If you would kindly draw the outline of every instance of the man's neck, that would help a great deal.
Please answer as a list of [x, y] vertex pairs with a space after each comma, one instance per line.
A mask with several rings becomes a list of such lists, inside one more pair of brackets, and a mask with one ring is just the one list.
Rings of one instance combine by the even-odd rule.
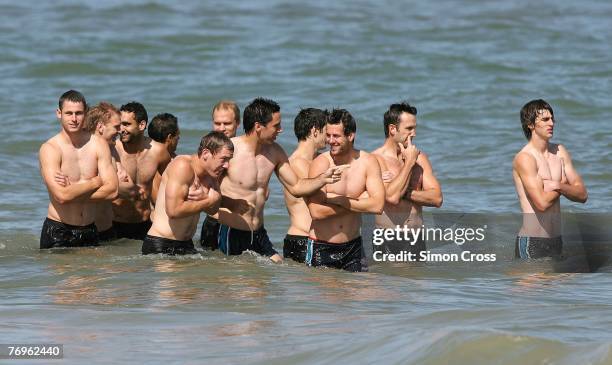
[[535, 150], [543, 154], [547, 152], [548, 151], [549, 141], [541, 138], [536, 135], [533, 135], [529, 143]]
[[395, 157], [400, 153], [398, 143], [393, 140], [394, 139], [390, 137], [385, 140], [385, 141], [383, 145], [383, 150], [389, 154]]
[[263, 146], [263, 144], [260, 139], [258, 135], [254, 132], [252, 132], [252, 133], [241, 136], [242, 139], [244, 143], [250, 151], [254, 152], [254, 154], [259, 154]]
[[136, 153], [141, 151], [144, 149], [145, 137], [144, 135], [140, 135], [135, 137], [130, 141], [126, 143], [127, 142], [122, 142], [123, 147], [126, 152], [129, 153]]
[[302, 141], [298, 142], [298, 145], [294, 153], [296, 155], [304, 159], [309, 160], [313, 160], [317, 154], [317, 149], [313, 140], [308, 138], [306, 141]]
[[354, 159], [354, 155], [357, 151], [351, 146], [351, 147], [347, 152], [340, 155], [331, 156], [333, 161], [337, 165], [350, 164]]
[[79, 148], [86, 144], [90, 139], [91, 138], [91, 134], [83, 130], [74, 133], [70, 133], [63, 129], [62, 128], [61, 134], [65, 139], [71, 143], [74, 147]]

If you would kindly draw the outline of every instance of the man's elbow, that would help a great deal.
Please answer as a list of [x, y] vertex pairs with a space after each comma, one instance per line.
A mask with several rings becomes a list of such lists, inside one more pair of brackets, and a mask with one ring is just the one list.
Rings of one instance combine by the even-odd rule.
[[60, 205], [64, 205], [70, 202], [68, 198], [62, 194], [58, 194], [54, 195], [54, 197], [55, 202], [56, 202]]
[[588, 198], [588, 192], [585, 190], [581, 196], [579, 197], [578, 202], [583, 204], [587, 202]]
[[550, 203], [547, 202], [542, 200], [535, 200], [533, 205], [536, 210], [540, 212], [544, 212], [545, 211], [552, 206], [552, 202]]
[[180, 218], [179, 210], [166, 207], [166, 215], [167, 215], [169, 219], [175, 219]]
[[434, 207], [439, 208], [442, 206], [443, 202], [443, 198], [442, 194], [438, 194], [434, 199], [433, 201], [433, 205]]
[[399, 198], [401, 198], [399, 194], [395, 194], [393, 195], [386, 195], [385, 199], [387, 203], [391, 204], [392, 205], [398, 205], [401, 199]]
[[384, 207], [385, 200], [381, 198], [382, 199], [376, 199], [374, 203], [369, 211], [371, 213], [378, 215], [382, 214]]

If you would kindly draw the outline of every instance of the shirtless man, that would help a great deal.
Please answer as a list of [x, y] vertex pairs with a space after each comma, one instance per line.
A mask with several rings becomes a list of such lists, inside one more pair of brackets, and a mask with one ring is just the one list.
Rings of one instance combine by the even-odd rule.
[[[234, 101], [228, 100], [223, 100], [214, 105], [212, 112], [212, 130], [224, 133], [229, 138], [235, 137], [240, 121], [240, 110], [238, 106]], [[212, 242], [216, 242], [216, 239], [206, 238], [206, 234], [210, 234], [210, 232], [218, 232], [220, 226], [218, 220], [218, 214], [206, 216], [202, 225], [200, 243], [203, 249], [216, 249], [216, 247], [211, 247]], [[220, 179], [224, 177], [221, 175]]]
[[532, 258], [553, 257], [558, 258], [562, 252], [562, 247], [560, 209], [560, 196], [562, 195], [572, 201], [583, 203], [587, 201], [588, 194], [581, 177], [573, 166], [570, 154], [563, 145], [551, 143], [555, 123], [553, 109], [546, 101], [540, 99], [531, 101], [524, 105], [520, 113], [520, 117], [523, 130], [528, 142], [525, 146], [515, 157], [513, 163], [513, 178], [523, 214], [523, 223], [515, 242], [515, 257], [520, 258]]
[[[176, 151], [180, 137], [180, 131], [178, 125], [178, 119], [173, 115], [169, 113], [163, 113], [157, 115], [152, 119], [147, 128], [147, 132], [149, 136], [153, 141], [153, 144], [158, 143], [162, 144], [166, 149], [172, 158], [176, 157]], [[157, 194], [161, 180], [161, 174], [156, 172], [152, 186], [151, 198], [151, 202], [155, 203], [157, 198]]]
[[366, 270], [362, 262], [364, 254], [360, 230], [361, 226], [361, 213], [382, 214], [385, 198], [385, 191], [378, 162], [374, 156], [366, 152], [355, 149], [353, 145], [356, 131], [356, 122], [349, 112], [343, 109], [336, 109], [330, 113], [326, 127], [326, 137], [331, 151], [319, 155], [312, 163], [309, 170], [309, 176], [316, 176], [330, 167], [348, 164], [349, 168], [343, 173], [340, 181], [329, 185], [306, 199], [312, 220], [309, 236], [306, 258], [306, 263], [310, 266], [324, 266], [353, 271]]
[[[300, 110], [294, 121], [294, 131], [298, 141], [298, 145], [295, 151], [289, 158], [289, 164], [299, 178], [307, 178], [310, 165], [320, 150], [324, 148], [326, 144], [325, 141], [326, 137], [325, 132], [327, 113], [319, 109], [310, 108]], [[284, 240], [283, 251], [284, 258], [290, 258], [298, 262], [304, 263], [305, 259], [307, 242], [311, 223], [310, 213], [306, 204], [302, 198], [296, 198], [284, 188], [284, 196], [291, 223]]]
[[[61, 96], [56, 114], [61, 123], [62, 130], [42, 145], [39, 152], [41, 174], [48, 190], [50, 200], [47, 216], [43, 224], [40, 241], [40, 248], [92, 246], [98, 245], [97, 231], [94, 223], [96, 211], [96, 202], [115, 199], [117, 195], [117, 176], [111, 164], [111, 154], [107, 143], [83, 129], [83, 124], [87, 106], [84, 95], [71, 89]], [[65, 184], [58, 183], [57, 178], [63, 180]]]
[[227, 137], [232, 138], [236, 136], [237, 130], [240, 123], [240, 109], [234, 101], [228, 100], [222, 100], [213, 107], [212, 114], [212, 130], [224, 133]]
[[277, 263], [282, 260], [271, 244], [264, 226], [264, 210], [267, 189], [271, 175], [275, 172], [281, 183], [291, 194], [297, 197], [308, 195], [319, 189], [326, 184], [338, 181], [343, 167], [323, 169], [320, 174], [315, 175], [310, 179], [299, 179], [289, 164], [287, 155], [280, 145], [275, 142], [276, 137], [282, 131], [280, 108], [273, 100], [257, 98], [245, 108], [243, 119], [245, 135], [233, 138], [234, 154], [227, 172], [221, 183], [222, 206], [219, 210], [219, 227], [217, 231], [206, 230], [203, 234], [205, 245], [214, 248], [218, 247], [225, 254], [237, 255], [248, 249], [269, 257]]
[[[382, 146], [372, 152], [379, 162], [383, 176], [383, 181], [385, 185], [386, 199], [383, 213], [375, 218], [375, 227], [387, 229], [406, 226], [410, 228], [421, 228], [423, 223], [422, 214], [422, 206], [441, 207], [443, 199], [441, 188], [439, 183], [434, 175], [431, 164], [426, 154], [419, 150], [411, 143], [416, 134], [417, 123], [416, 119], [417, 109], [406, 102], [390, 105], [389, 110], [385, 112], [384, 117], [385, 142]], [[425, 241], [412, 238], [408, 241], [398, 241], [386, 242], [381, 246], [373, 246], [374, 251], [379, 251], [396, 254], [402, 251], [414, 252], [414, 257], [420, 259], [420, 252], [426, 250]]]
[[[87, 111], [84, 123], [84, 129], [90, 132], [97, 138], [101, 138], [104, 142], [108, 144], [111, 154], [111, 163], [115, 172], [120, 180], [127, 178], [125, 171], [121, 167], [118, 174], [117, 166], [118, 165], [117, 154], [115, 147], [115, 142], [120, 130], [120, 114], [114, 105], [106, 102], [101, 102]], [[113, 215], [112, 202], [108, 200], [99, 202], [96, 206], [96, 212], [95, 223], [98, 233], [99, 242], [106, 242], [116, 239], [116, 233], [113, 227]]]
[[221, 200], [221, 195], [219, 189], [218, 178], [227, 168], [233, 153], [233, 144], [222, 132], [211, 132], [202, 138], [197, 154], [178, 156], [169, 164], [162, 177], [158, 198], [153, 215], [153, 224], [143, 242], [142, 249], [143, 254], [159, 253], [172, 254], [192, 254], [197, 252], [194, 247], [192, 239], [197, 227], [201, 210], [213, 215], [218, 210]]
[[154, 177], [158, 171], [161, 175], [171, 159], [170, 154], [164, 145], [155, 142], [143, 134], [147, 126], [148, 118], [145, 108], [140, 103], [131, 102], [120, 107], [121, 117], [121, 124], [120, 139], [115, 144], [121, 164], [126, 171], [129, 178], [128, 181], [120, 181], [119, 188], [119, 198], [113, 201], [114, 220], [113, 225], [117, 233], [117, 238], [143, 239], [151, 226], [150, 216], [152, 203], [151, 196]]

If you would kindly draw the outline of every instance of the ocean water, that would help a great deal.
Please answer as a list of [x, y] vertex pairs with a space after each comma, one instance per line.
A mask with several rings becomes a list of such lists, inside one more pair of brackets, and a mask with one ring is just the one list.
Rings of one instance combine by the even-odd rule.
[[[38, 238], [49, 200], [38, 170], [38, 147], [60, 129], [54, 113], [59, 95], [72, 87], [83, 92], [91, 105], [105, 99], [118, 106], [134, 99], [146, 105], [150, 117], [165, 111], [177, 115], [182, 132], [178, 153], [193, 153], [202, 134], [209, 130], [211, 106], [223, 97], [236, 100], [242, 108], [257, 95], [272, 98], [281, 105], [284, 131], [278, 139], [289, 153], [296, 145], [291, 122], [301, 107], [346, 108], [357, 118], [356, 147], [371, 151], [383, 143], [382, 115], [390, 103], [405, 99], [418, 107], [417, 147], [428, 154], [444, 193], [444, 206], [437, 211], [504, 215], [520, 211], [510, 174], [513, 155], [525, 144], [518, 115], [523, 103], [541, 97], [552, 103], [557, 121], [554, 141], [566, 145], [589, 191], [589, 201], [584, 205], [562, 200], [566, 214], [610, 214], [612, 145], [611, 119], [612, 5], [604, 1], [516, 1], [412, 2], [378, 1], [299, 2], [265, 0], [246, 2], [60, 1], [54, 2], [0, 1], [0, 114], [0, 172], [0, 343], [64, 343], [64, 363], [239, 363], [590, 364], [612, 364], [612, 281], [609, 264], [598, 267], [599, 274], [555, 273], [547, 263], [525, 268], [505, 260], [483, 267], [432, 265], [371, 265], [370, 272], [356, 274], [309, 268], [290, 262], [276, 266], [254, 255], [226, 258], [216, 253], [177, 258], [139, 256], [140, 242], [124, 240], [99, 248], [39, 252]], [[289, 222], [277, 178], [272, 178], [265, 220], [272, 241], [279, 250]]]

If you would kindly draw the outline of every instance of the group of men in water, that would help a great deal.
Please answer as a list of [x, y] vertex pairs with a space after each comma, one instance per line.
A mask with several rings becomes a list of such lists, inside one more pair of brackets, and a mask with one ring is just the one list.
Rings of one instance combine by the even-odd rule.
[[[269, 184], [272, 173], [276, 174], [283, 188], [291, 223], [283, 244], [283, 256], [313, 266], [326, 266], [352, 271], [367, 270], [361, 233], [361, 213], [374, 213], [376, 227], [391, 228], [398, 226], [422, 227], [422, 206], [441, 207], [443, 198], [441, 188], [427, 155], [413, 144], [417, 126], [417, 109], [406, 102], [392, 104], [384, 114], [384, 144], [370, 153], [354, 147], [357, 128], [355, 118], [345, 109], [325, 110], [310, 108], [300, 110], [293, 123], [298, 145], [290, 157], [275, 140], [282, 131], [280, 106], [270, 99], [257, 98], [245, 107], [241, 122], [239, 106], [233, 101], [220, 101], [212, 109], [212, 131], [202, 137], [197, 151], [190, 155], [175, 155], [180, 135], [177, 118], [167, 113], [157, 115], [149, 122], [144, 105], [133, 101], [118, 108], [104, 101], [89, 109], [82, 93], [72, 90], [61, 95], [56, 113], [62, 130], [42, 145], [40, 152], [41, 174], [49, 192], [50, 202], [40, 241], [40, 248], [95, 246], [101, 242], [122, 238], [142, 240], [142, 253], [193, 254], [198, 252], [193, 243], [201, 212], [207, 213], [202, 225], [200, 244], [205, 250], [219, 250], [227, 255], [238, 255], [247, 250], [269, 257], [274, 262], [283, 261], [264, 229], [264, 208], [270, 194]], [[560, 194], [574, 201], [586, 201], [587, 193], [566, 149], [549, 142], [554, 124], [552, 108], [543, 100], [535, 100], [522, 107], [521, 120], [528, 143], [514, 160], [514, 179], [523, 211], [541, 218], [558, 214]], [[557, 248], [554, 224], [539, 221], [525, 222], [516, 242], [517, 257], [536, 257]], [[390, 242], [380, 250], [422, 251], [427, 247], [421, 240], [406, 247], [400, 242]], [[245, 134], [236, 136], [241, 123]]]

